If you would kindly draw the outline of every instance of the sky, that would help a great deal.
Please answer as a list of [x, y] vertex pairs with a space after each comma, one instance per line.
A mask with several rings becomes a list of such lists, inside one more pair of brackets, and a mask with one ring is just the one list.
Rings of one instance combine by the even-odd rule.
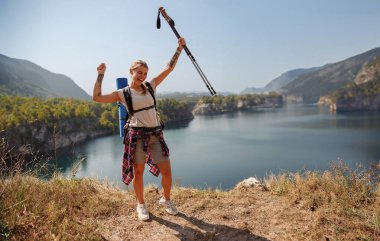
[[[156, 29], [156, 23], [158, 8], [163, 6], [168, 14], [175, 22], [176, 29], [186, 41], [188, 47], [216, 92], [229, 92], [238, 93], [248, 87], [263, 87], [273, 79], [285, 72], [293, 69], [315, 67], [337, 62], [380, 46], [380, 1], [376, 0], [237, 0], [184, 0], [178, 1], [138, 0], [115, 0], [111, 1], [91, 0], [0, 0], [0, 54], [13, 58], [29, 60], [52, 72], [66, 75], [90, 95], [97, 75], [96, 67], [102, 62], [106, 63], [107, 69], [103, 83], [103, 93], [115, 91], [117, 77], [129, 77], [129, 66], [135, 60], [144, 59], [149, 65], [148, 80], [163, 70], [173, 55], [177, 46], [177, 40], [166, 21], [161, 16], [161, 29]], [[177, 91], [184, 92], [197, 91], [208, 92], [207, 88], [185, 52], [183, 52], [174, 70], [158, 88], [161, 93]]]

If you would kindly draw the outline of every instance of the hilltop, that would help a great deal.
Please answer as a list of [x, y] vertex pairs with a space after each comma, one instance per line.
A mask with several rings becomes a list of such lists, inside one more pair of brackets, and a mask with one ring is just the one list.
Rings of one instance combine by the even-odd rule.
[[[235, 189], [230, 191], [206, 190], [178, 187], [174, 188], [172, 197], [181, 213], [176, 216], [172, 216], [166, 213], [157, 203], [160, 197], [159, 190], [151, 186], [145, 189], [145, 200], [150, 213], [150, 220], [146, 222], [139, 221], [135, 210], [136, 202], [132, 191], [124, 191], [89, 179], [73, 180], [57, 179], [51, 182], [43, 182], [33, 178], [29, 177], [22, 179], [14, 180], [20, 185], [29, 187], [23, 192], [22, 203], [15, 206], [17, 218], [13, 221], [6, 218], [10, 232], [15, 240], [27, 240], [33, 237], [39, 240], [52, 240], [56, 238], [61, 240], [203, 240], [282, 240], [286, 237], [296, 237], [299, 230], [305, 229], [304, 223], [311, 223], [314, 219], [307, 210], [302, 210], [287, 203], [283, 197], [278, 197], [267, 192], [255, 188]], [[36, 190], [46, 197], [37, 197], [31, 193]], [[50, 212], [37, 206], [45, 203]]]
[[[105, 181], [85, 178], [77, 179], [73, 173], [73, 178], [67, 178], [57, 175], [48, 180], [40, 180], [33, 175], [16, 172], [0, 179], [0, 240], [141, 240], [302, 240], [380, 240], [380, 193], [379, 174], [380, 168], [365, 172], [348, 170], [344, 165], [338, 165], [324, 172], [287, 173], [269, 177], [264, 183], [250, 182], [244, 181], [231, 190], [203, 189], [175, 186], [172, 191], [172, 199], [181, 212], [176, 216], [169, 215], [157, 204], [162, 192], [155, 186], [145, 187], [145, 201], [150, 212], [150, 220], [146, 222], [139, 221], [135, 210], [136, 204], [134, 193], [130, 190], [123, 190]], [[4, 175], [4, 167], [0, 166], [1, 174]]]

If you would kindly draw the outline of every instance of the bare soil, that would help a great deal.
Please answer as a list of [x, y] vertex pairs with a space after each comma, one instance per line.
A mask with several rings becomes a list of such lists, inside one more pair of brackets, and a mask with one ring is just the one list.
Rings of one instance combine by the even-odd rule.
[[326, 236], [308, 238], [308, 230], [310, 231], [317, 220], [313, 211], [303, 208], [297, 204], [293, 204], [284, 197], [272, 194], [262, 187], [240, 187], [229, 191], [205, 190], [186, 188], [173, 188], [172, 199], [179, 211], [179, 215], [173, 216], [167, 213], [162, 206], [157, 205], [161, 194], [157, 188], [149, 187], [145, 192], [145, 202], [150, 212], [150, 219], [144, 222], [138, 220], [136, 210], [136, 202], [131, 194], [127, 196], [131, 198], [126, 201], [126, 205], [117, 215], [96, 220], [101, 228], [101, 235], [104, 240], [219, 240], [227, 241], [242, 240], [330, 240]]

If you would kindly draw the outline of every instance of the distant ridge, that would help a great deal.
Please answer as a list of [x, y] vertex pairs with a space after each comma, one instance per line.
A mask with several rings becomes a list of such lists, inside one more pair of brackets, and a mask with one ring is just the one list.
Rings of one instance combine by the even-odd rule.
[[269, 82], [265, 87], [261, 88], [255, 88], [253, 87], [244, 89], [241, 93], [243, 94], [248, 93], [256, 93], [273, 92], [271, 91], [277, 92], [281, 92], [281, 88], [285, 86], [302, 75], [306, 73], [307, 73], [321, 69], [323, 67], [313, 67], [311, 68], [304, 68], [291, 70], [286, 72], [282, 74], [278, 77]]
[[380, 56], [380, 46], [364, 53], [351, 57], [339, 62], [327, 65], [320, 69], [300, 76], [282, 88], [281, 93], [288, 96], [290, 95], [302, 98], [304, 103], [316, 103], [320, 97], [327, 95], [341, 88], [347, 84], [354, 81], [356, 77], [366, 64], [374, 60], [378, 56]]
[[313, 67], [311, 68], [306, 68], [291, 70], [286, 72], [282, 74], [278, 77], [274, 79], [264, 87], [264, 91], [269, 92], [273, 91], [277, 91], [281, 92], [279, 90], [291, 82], [304, 74], [319, 70], [320, 69], [324, 67]]
[[324, 65], [324, 66], [305, 69], [296, 69], [288, 71], [282, 74], [268, 83], [264, 88], [247, 88], [241, 92], [244, 93], [258, 93], [275, 91], [292, 99], [296, 99], [301, 100], [306, 103], [316, 103], [320, 98], [320, 97], [328, 95], [341, 88], [347, 84], [353, 82], [365, 65], [380, 56], [380, 47], [378, 47], [373, 49], [338, 62]]
[[61, 97], [79, 99], [88, 99], [92, 98], [71, 79], [65, 75], [53, 73], [29, 61], [25, 60], [11, 58], [4, 55], [0, 54], [0, 94], [5, 95], [12, 95], [44, 98]]
[[265, 92], [264, 89], [265, 88], [248, 87], [250, 88], [247, 88], [240, 92], [240, 94], [247, 94], [260, 93]]

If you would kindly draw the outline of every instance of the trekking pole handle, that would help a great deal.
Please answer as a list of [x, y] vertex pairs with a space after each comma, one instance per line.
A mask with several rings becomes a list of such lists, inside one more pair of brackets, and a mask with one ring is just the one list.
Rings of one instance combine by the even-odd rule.
[[167, 15], [166, 10], [162, 7], [160, 7], [159, 10], [162, 15], [169, 24], [173, 23], [174, 26], [174, 21]]
[[172, 29], [177, 38], [181, 38], [180, 34], [178, 32], [175, 28], [175, 26], [174, 28], [175, 24], [174, 21], [170, 18], [166, 12], [166, 10], [162, 7], [160, 7], [159, 10], [162, 15], [168, 23], [169, 25]]
[[[177, 30], [176, 30], [174, 21], [167, 15], [166, 10], [162, 7], [160, 7], [159, 10], [162, 15], [168, 23], [174, 33], [178, 39], [181, 38], [181, 37]], [[185, 51], [191, 59], [192, 58], [195, 62], [195, 60], [190, 51], [185, 44], [184, 49]]]

